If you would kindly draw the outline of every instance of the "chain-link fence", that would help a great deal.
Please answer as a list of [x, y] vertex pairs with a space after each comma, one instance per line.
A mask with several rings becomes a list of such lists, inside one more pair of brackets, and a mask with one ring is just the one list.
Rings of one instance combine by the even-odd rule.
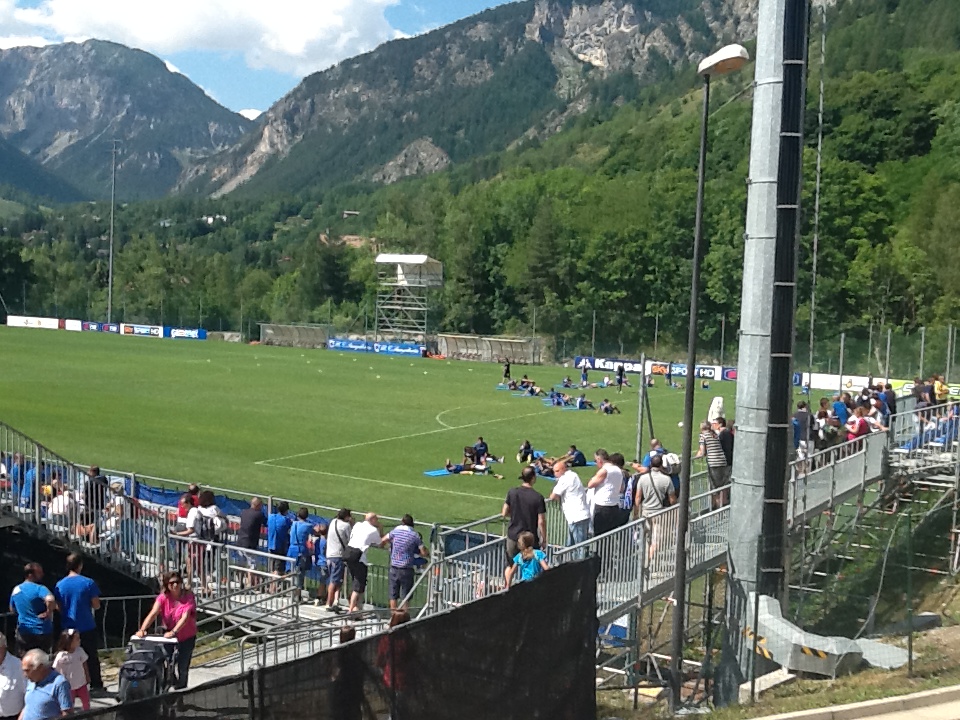
[[798, 339], [795, 354], [795, 369], [805, 371], [812, 367], [812, 372], [873, 377], [879, 379], [896, 379], [911, 380], [916, 377], [927, 379], [932, 374], [943, 374], [947, 382], [960, 380], [960, 366], [956, 342], [957, 328], [953, 326], [907, 330], [874, 325], [835, 333], [828, 336], [819, 335], [815, 338], [811, 363], [809, 337]]

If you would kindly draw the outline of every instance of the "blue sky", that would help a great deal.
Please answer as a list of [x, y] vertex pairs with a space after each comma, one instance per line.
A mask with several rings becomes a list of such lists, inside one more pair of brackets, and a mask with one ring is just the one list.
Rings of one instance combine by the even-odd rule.
[[363, 52], [393, 38], [421, 33], [503, 3], [493, 0], [163, 0], [0, 0], [0, 48], [95, 38], [114, 41], [151, 52], [193, 80], [218, 101], [233, 110], [265, 110], [296, 85], [306, 75]]

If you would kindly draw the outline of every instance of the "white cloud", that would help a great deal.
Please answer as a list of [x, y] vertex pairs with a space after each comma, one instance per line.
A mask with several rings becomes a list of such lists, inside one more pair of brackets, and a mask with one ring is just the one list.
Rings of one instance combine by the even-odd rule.
[[238, 111], [238, 114], [251, 121], [256, 120], [263, 112], [262, 110], [254, 109], [245, 109]]
[[210, 51], [242, 54], [250, 68], [265, 68], [301, 77], [329, 66], [345, 58], [369, 50], [397, 35], [385, 17], [383, 10], [401, 0], [270, 0], [164, 0], [43, 0], [32, 7], [22, 4], [22, 0], [0, 0], [0, 27], [5, 38], [0, 38], [0, 46], [12, 46], [11, 38], [34, 39], [20, 44], [35, 44], [53, 41], [81, 41], [91, 38], [110, 40], [158, 54], [168, 54], [186, 51]]

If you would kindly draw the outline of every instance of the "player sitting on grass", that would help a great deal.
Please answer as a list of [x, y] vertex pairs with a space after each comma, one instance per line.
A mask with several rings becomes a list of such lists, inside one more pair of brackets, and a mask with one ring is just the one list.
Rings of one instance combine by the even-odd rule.
[[529, 440], [525, 440], [521, 445], [517, 454], [517, 462], [522, 464], [524, 463], [528, 463], [533, 460], [533, 455], [534, 451]]
[[568, 451], [560, 460], [564, 461], [569, 467], [585, 467], [587, 462], [586, 456], [575, 445], [571, 445]]
[[503, 476], [493, 472], [488, 466], [470, 462], [465, 462], [461, 464], [452, 464], [448, 457], [445, 465], [445, 469], [452, 474], [482, 475], [489, 474], [498, 479], [503, 479]]
[[[473, 453], [473, 459], [477, 464], [484, 465], [490, 462], [496, 462], [503, 463], [505, 459], [501, 456], [496, 456], [491, 454], [488, 446], [481, 435], [472, 447]], [[465, 459], [467, 458], [465, 453]]]
[[576, 407], [578, 410], [589, 409], [596, 409], [592, 401], [586, 399], [585, 394], [581, 394], [576, 401]]
[[607, 414], [619, 414], [621, 413], [620, 409], [605, 398], [600, 404], [597, 410], [598, 413]]
[[525, 394], [530, 397], [545, 396], [546, 394], [544, 390], [540, 387], [535, 385], [528, 386], [525, 391]]

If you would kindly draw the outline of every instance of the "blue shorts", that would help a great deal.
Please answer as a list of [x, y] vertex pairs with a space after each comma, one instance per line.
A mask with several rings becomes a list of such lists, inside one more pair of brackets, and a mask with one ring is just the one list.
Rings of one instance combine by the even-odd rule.
[[327, 567], [329, 574], [329, 583], [334, 584], [342, 584], [344, 577], [344, 564], [342, 558], [327, 558]]

